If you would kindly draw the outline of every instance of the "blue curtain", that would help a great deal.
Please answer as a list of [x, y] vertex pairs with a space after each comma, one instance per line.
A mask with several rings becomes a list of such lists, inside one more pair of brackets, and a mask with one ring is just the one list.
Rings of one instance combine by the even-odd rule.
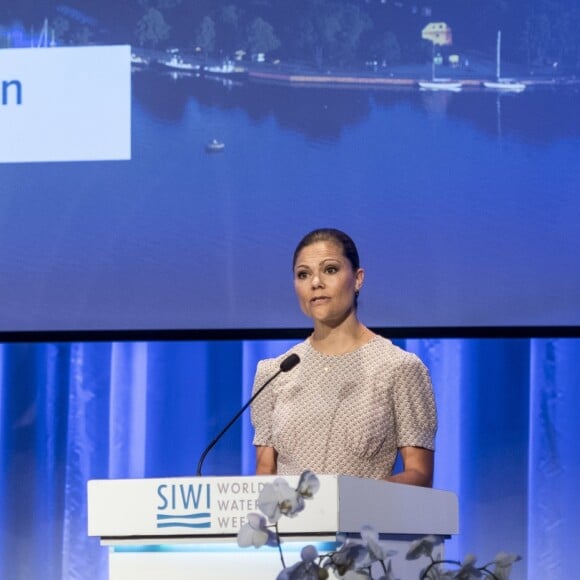
[[[106, 478], [183, 476], [194, 474], [201, 451], [249, 397], [257, 360], [282, 353], [296, 341], [228, 341], [14, 344], [0, 345], [0, 578], [10, 580], [106, 579], [106, 550], [86, 534], [86, 484], [89, 479]], [[460, 534], [449, 544], [450, 555], [458, 557], [473, 551], [481, 561], [491, 559], [500, 550], [519, 552], [525, 559], [514, 568], [513, 579], [575, 578], [575, 547], [580, 530], [575, 487], [580, 478], [579, 440], [580, 434], [580, 339], [426, 339], [396, 341], [399, 345], [418, 354], [430, 368], [436, 392], [440, 424], [437, 440], [436, 487], [455, 491], [460, 499]], [[246, 415], [209, 454], [203, 468], [207, 475], [252, 474], [254, 460], [249, 419]]]

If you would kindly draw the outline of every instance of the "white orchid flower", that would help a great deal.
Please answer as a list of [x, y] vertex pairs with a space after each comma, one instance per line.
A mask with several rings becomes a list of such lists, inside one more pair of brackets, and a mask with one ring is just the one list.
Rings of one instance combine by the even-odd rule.
[[367, 547], [359, 541], [347, 539], [336, 552], [330, 555], [325, 563], [325, 567], [331, 567], [339, 578], [351, 580], [369, 578], [368, 569], [367, 571], [369, 557]]
[[273, 483], [264, 485], [259, 495], [257, 502], [258, 507], [268, 518], [270, 522], [275, 523], [279, 520], [282, 515], [293, 517], [304, 509], [304, 499], [294, 488], [293, 490], [284, 478], [277, 478]]
[[363, 544], [367, 547], [370, 563], [377, 561], [382, 561], [397, 554], [397, 551], [393, 550], [385, 551], [379, 540], [379, 533], [370, 526], [363, 526], [361, 529], [361, 536]]
[[301, 550], [301, 561], [285, 569], [277, 576], [277, 580], [326, 580], [328, 577], [328, 572], [317, 564], [318, 552], [314, 546], [308, 545]]
[[[390, 559], [399, 552], [395, 550], [388, 550], [386, 551], [379, 541], [379, 534], [370, 526], [363, 526], [361, 529], [361, 543], [366, 549], [366, 558], [358, 564], [360, 568], [369, 568], [376, 562], [384, 562], [388, 558], [390, 564]], [[382, 577], [386, 580], [389, 576], [388, 574]]]
[[462, 563], [460, 569], [455, 572], [454, 578], [462, 580], [470, 580], [476, 578], [480, 578], [484, 575], [479, 568], [475, 568], [476, 556], [472, 554], [467, 554], [464, 558]]
[[412, 542], [407, 553], [406, 558], [408, 560], [414, 560], [419, 558], [424, 555], [431, 557], [434, 546], [439, 542], [436, 537], [432, 535], [429, 535], [413, 542]]
[[301, 559], [304, 563], [311, 564], [319, 557], [318, 552], [315, 546], [307, 545], [301, 551]]
[[266, 520], [262, 515], [255, 513], [249, 513], [247, 516], [247, 522], [240, 529], [237, 536], [237, 542], [240, 547], [248, 547], [252, 546], [258, 548], [264, 545], [277, 546], [277, 539], [275, 534], [267, 528], [267, 524]]
[[[310, 545], [302, 549], [299, 561], [281, 571], [276, 580], [328, 580], [330, 571], [338, 578], [344, 580], [395, 580], [391, 558], [398, 553], [394, 550], [387, 550], [376, 530], [369, 526], [362, 526], [359, 539], [354, 539], [340, 533], [336, 539], [343, 542], [337, 551], [319, 555], [315, 547]], [[253, 546], [257, 548], [267, 544], [278, 548], [282, 556], [279, 532], [277, 524], [282, 515], [294, 517], [305, 508], [305, 499], [311, 499], [321, 486], [318, 477], [309, 469], [301, 474], [296, 489], [292, 488], [284, 478], [278, 478], [263, 487], [256, 503], [266, 517], [256, 513], [247, 514], [247, 522], [239, 531], [237, 539], [239, 547]], [[493, 561], [481, 567], [476, 567], [476, 556], [468, 553], [462, 562], [444, 560], [442, 554], [442, 539], [432, 534], [412, 542], [406, 555], [406, 560], [416, 560], [424, 556], [430, 561], [418, 576], [432, 580], [475, 580], [492, 575], [498, 580], [509, 580], [513, 564], [522, 558], [518, 555], [502, 552], [498, 553]], [[445, 563], [458, 568], [452, 571], [445, 569]], [[268, 521], [276, 524], [275, 531], [269, 529]]]
[[318, 491], [320, 487], [320, 483], [318, 478], [311, 470], [305, 470], [301, 475], [297, 487], [297, 491], [303, 498], [308, 499], [312, 498], [317, 491]]
[[521, 560], [521, 556], [511, 553], [501, 552], [496, 555], [494, 562], [494, 568], [491, 572], [500, 580], [506, 580], [510, 577], [512, 566], [515, 562]]

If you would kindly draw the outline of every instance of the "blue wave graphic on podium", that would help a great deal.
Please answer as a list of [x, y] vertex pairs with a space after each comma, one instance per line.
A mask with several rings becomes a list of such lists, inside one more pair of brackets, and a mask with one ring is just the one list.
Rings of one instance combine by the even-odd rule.
[[[157, 528], [181, 527], [196, 528], [209, 528], [211, 525], [209, 512], [200, 512], [202, 513], [188, 514], [181, 515], [179, 514], [157, 514]], [[207, 520], [205, 521], [199, 521], [193, 522], [189, 520]]]

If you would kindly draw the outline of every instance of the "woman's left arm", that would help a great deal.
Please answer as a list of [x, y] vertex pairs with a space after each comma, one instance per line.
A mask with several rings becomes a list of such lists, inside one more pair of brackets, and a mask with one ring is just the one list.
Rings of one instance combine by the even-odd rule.
[[433, 486], [434, 458], [434, 451], [420, 447], [409, 447], [398, 448], [403, 461], [403, 471], [387, 478], [387, 481], [429, 487]]

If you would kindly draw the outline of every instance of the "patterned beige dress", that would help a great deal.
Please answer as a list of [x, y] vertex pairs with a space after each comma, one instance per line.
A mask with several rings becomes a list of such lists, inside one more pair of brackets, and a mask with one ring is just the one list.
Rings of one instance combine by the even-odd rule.
[[252, 422], [255, 430], [254, 445], [274, 447], [277, 452], [277, 472], [281, 475], [299, 474], [307, 468], [318, 474], [340, 474], [381, 479], [391, 475], [398, 447], [411, 446], [433, 449], [437, 424], [436, 410], [431, 382], [427, 369], [418, 357], [399, 348], [383, 337], [375, 336], [358, 350], [342, 355], [325, 355], [312, 348], [308, 340], [298, 345], [280, 357], [260, 361], [254, 381], [254, 391], [279, 369], [281, 361], [293, 351], [299, 355], [301, 362], [289, 372], [280, 374], [252, 404]]

